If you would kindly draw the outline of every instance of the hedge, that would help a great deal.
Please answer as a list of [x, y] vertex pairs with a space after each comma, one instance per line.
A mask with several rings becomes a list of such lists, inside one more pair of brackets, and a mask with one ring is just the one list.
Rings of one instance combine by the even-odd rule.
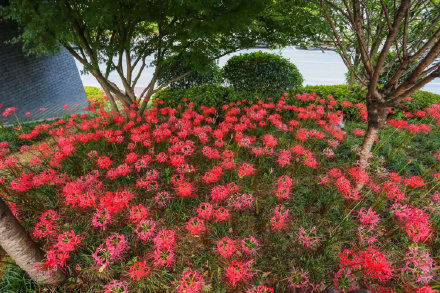
[[213, 84], [211, 85], [206, 85], [194, 87], [188, 89], [172, 88], [166, 88], [159, 91], [153, 96], [154, 101], [159, 100], [164, 101], [166, 106], [176, 107], [185, 103], [185, 99], [194, 103], [197, 108], [203, 105], [209, 107], [220, 107], [221, 105], [237, 100], [231, 94], [233, 91], [233, 89], [229, 87], [225, 87], [220, 85]]
[[235, 88], [213, 84], [214, 85], [205, 85], [197, 87], [193, 87], [188, 89], [182, 89], [166, 88], [159, 91], [153, 96], [153, 100], [160, 100], [165, 102], [164, 106], [176, 107], [185, 103], [185, 100], [189, 102], [193, 102], [196, 109], [201, 106], [221, 108], [222, 105], [234, 102], [242, 101], [243, 99], [256, 101], [260, 99], [264, 99], [268, 97], [279, 97], [284, 93], [283, 91], [273, 92], [266, 92], [264, 95], [256, 92], [251, 92], [236, 90]]
[[[205, 86], [194, 87], [187, 89], [175, 89], [169, 88], [163, 89], [154, 95], [153, 99], [161, 100], [165, 102], [164, 106], [176, 107], [185, 103], [185, 99], [194, 103], [196, 109], [203, 105], [203, 106], [220, 108], [222, 105], [243, 100], [243, 99], [254, 100], [270, 97], [276, 98], [281, 96], [285, 91], [266, 92], [265, 94], [261, 94], [254, 92], [239, 91], [232, 87], [226, 87], [218, 85], [203, 85]], [[339, 101], [349, 101], [353, 103], [365, 102], [366, 91], [358, 87], [353, 87], [350, 91], [346, 85], [320, 85], [318, 86], [305, 86], [293, 91], [288, 91], [292, 96], [298, 93], [315, 93], [319, 96], [324, 97], [330, 95]], [[421, 110], [435, 103], [440, 103], [440, 95], [424, 91], [418, 91], [412, 95], [412, 102], [404, 102], [407, 110], [412, 111]], [[358, 111], [354, 108], [344, 108], [346, 119], [359, 119]], [[402, 110], [395, 109], [393, 116], [402, 116]]]
[[[338, 100], [346, 100], [355, 103], [361, 102], [365, 102], [366, 90], [356, 86], [349, 90], [347, 85], [320, 85], [316, 86], [306, 86], [301, 88], [298, 92], [303, 93], [307, 92], [310, 93], [315, 93], [319, 96], [324, 97], [331, 95]], [[405, 101], [403, 103], [407, 111], [411, 111], [422, 110], [430, 106], [430, 105], [440, 103], [440, 95], [438, 94], [420, 90], [411, 95], [411, 102]], [[398, 115], [403, 111], [399, 109], [395, 109], [395, 115]]]
[[321, 97], [326, 97], [330, 95], [334, 97], [335, 99], [340, 100], [347, 100], [354, 103], [363, 102], [366, 95], [366, 91], [362, 90], [360, 87], [356, 86], [349, 90], [347, 85], [314, 85], [312, 86], [305, 86], [298, 89], [297, 93], [315, 93]]

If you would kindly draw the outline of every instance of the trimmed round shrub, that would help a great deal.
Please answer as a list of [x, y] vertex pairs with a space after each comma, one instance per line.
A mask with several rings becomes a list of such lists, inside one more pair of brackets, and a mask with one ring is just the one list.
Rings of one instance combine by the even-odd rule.
[[186, 72], [191, 71], [188, 75], [181, 79], [170, 84], [169, 87], [173, 88], [186, 89], [192, 87], [208, 84], [220, 84], [222, 81], [222, 70], [213, 60], [206, 63], [193, 63], [190, 58], [177, 56], [173, 56], [166, 59], [162, 64], [159, 72], [158, 79], [159, 84], [163, 84], [186, 73]]
[[274, 54], [266, 53], [260, 51], [236, 56], [229, 59], [223, 70], [224, 76], [227, 80], [235, 89], [240, 90], [259, 93], [265, 93], [276, 92], [284, 90], [291, 90], [300, 87], [303, 81], [303, 78], [296, 66], [286, 59]]

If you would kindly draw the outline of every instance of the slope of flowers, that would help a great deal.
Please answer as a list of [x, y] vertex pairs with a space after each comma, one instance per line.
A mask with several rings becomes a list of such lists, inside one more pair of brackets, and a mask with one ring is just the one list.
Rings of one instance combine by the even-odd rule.
[[[365, 124], [358, 123], [354, 129], [341, 128], [342, 108], [357, 109], [362, 120], [367, 120], [364, 104], [338, 103], [330, 97], [324, 99], [310, 93], [257, 103], [243, 102], [226, 105], [221, 109], [203, 107], [194, 110], [191, 104], [173, 109], [162, 105], [146, 111], [143, 117], [138, 116], [135, 108], [125, 110], [124, 117], [101, 110], [99, 103], [92, 105], [87, 115], [79, 115], [36, 126], [32, 132], [20, 135], [22, 140], [29, 140], [42, 133], [50, 135], [52, 143], [24, 146], [21, 151], [34, 153], [28, 162], [22, 162], [8, 150], [8, 142], [0, 142], [0, 179], [2, 196], [46, 253], [46, 260], [39, 265], [44, 271], [59, 267], [71, 276], [64, 288], [78, 292], [317, 292], [333, 287], [343, 291], [358, 288], [368, 288], [377, 292], [432, 292], [438, 285], [438, 271], [440, 208], [438, 153], [431, 153], [436, 163], [424, 175], [416, 176], [403, 171], [386, 169], [386, 164], [373, 156], [368, 174], [356, 166], [356, 144], [365, 133]], [[390, 129], [409, 135], [437, 132], [440, 106], [434, 105], [425, 111], [406, 114], [430, 121], [426, 124], [402, 120], [390, 120]], [[366, 184], [360, 192], [354, 188], [359, 181]], [[382, 136], [377, 145], [389, 138]]]

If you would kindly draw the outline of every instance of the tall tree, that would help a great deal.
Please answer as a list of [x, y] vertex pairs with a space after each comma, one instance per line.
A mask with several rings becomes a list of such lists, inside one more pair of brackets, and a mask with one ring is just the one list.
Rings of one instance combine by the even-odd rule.
[[[160, 89], [189, 73], [185, 73], [163, 84], [158, 84], [158, 77], [161, 65], [167, 58], [177, 55], [185, 55], [190, 58], [194, 68], [205, 65], [209, 61], [240, 49], [249, 48], [261, 43], [277, 45], [287, 45], [311, 40], [317, 35], [314, 30], [319, 24], [316, 8], [311, 10], [310, 2], [305, 0], [226, 0], [187, 0], [183, 1], [171, 0], [76, 0], [9, 0], [9, 4], [2, 12], [3, 17], [17, 21], [23, 29], [23, 34], [16, 41], [22, 41], [27, 52], [39, 54], [55, 51], [64, 46], [98, 81], [109, 98], [113, 109], [117, 111], [115, 100], [119, 100], [126, 106], [140, 103], [140, 112], [143, 112], [151, 96]], [[141, 85], [144, 89], [141, 94], [136, 95], [135, 91], [144, 70], [150, 66], [154, 66], [155, 70], [148, 84]], [[121, 89], [112, 78], [114, 72], [122, 83]]]
[[[319, 6], [329, 26], [329, 35], [337, 48], [349, 70], [355, 76], [359, 83], [367, 88], [366, 102], [368, 113], [368, 128], [360, 151], [360, 166], [365, 169], [368, 165], [368, 159], [371, 154], [371, 149], [379, 130], [385, 126], [390, 107], [402, 107], [401, 103], [404, 99], [436, 78], [440, 76], [440, 61], [435, 59], [440, 56], [440, 0], [404, 0], [400, 1], [382, 0], [367, 1], [355, 0], [314, 0]], [[360, 70], [353, 61], [353, 56], [359, 56], [361, 63]]]
[[[62, 0], [11, 0], [2, 13], [5, 18], [17, 21], [24, 31], [18, 41], [22, 41], [27, 52], [39, 54], [55, 51], [64, 47], [96, 78], [109, 98], [114, 110], [117, 110], [115, 100], [120, 100], [126, 107], [139, 103], [140, 112], [143, 112], [151, 96], [169, 83], [157, 85], [157, 77], [163, 61], [173, 55], [188, 55], [195, 64], [201, 64], [242, 48], [250, 47], [258, 40], [256, 32], [250, 29], [255, 24], [256, 18], [272, 0], [237, 0], [231, 1], [209, 0], [204, 1], [192, 0], [179, 1], [173, 0], [80, 0], [76, 1]], [[144, 70], [149, 66], [155, 66], [155, 70], [148, 84], [143, 85], [144, 91], [136, 96], [135, 89]], [[116, 73], [123, 85], [120, 89], [111, 78], [111, 73]], [[184, 77], [185, 73], [176, 78]]]
[[56, 285], [64, 281], [66, 277], [60, 270], [50, 271], [49, 272], [40, 270], [37, 266], [44, 258], [41, 252], [12, 213], [9, 208], [0, 197], [0, 245], [14, 260], [24, 271], [26, 271], [33, 280], [41, 284], [47, 284]]

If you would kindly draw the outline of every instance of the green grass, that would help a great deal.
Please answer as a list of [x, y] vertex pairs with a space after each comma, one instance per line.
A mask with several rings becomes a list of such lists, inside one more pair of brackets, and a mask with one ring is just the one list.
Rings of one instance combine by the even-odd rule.
[[9, 264], [2, 268], [2, 276], [0, 279], [0, 292], [5, 293], [31, 293], [38, 292], [40, 287], [22, 270], [16, 265]]
[[45, 134], [41, 134], [37, 136], [31, 140], [21, 140], [18, 136], [22, 134], [31, 132], [36, 125], [44, 123], [41, 121], [36, 122], [21, 123], [21, 127], [18, 125], [12, 125], [8, 126], [0, 127], [0, 142], [8, 141], [10, 146], [11, 152], [15, 152], [19, 151], [20, 147], [24, 145], [30, 145], [40, 141], [44, 139], [49, 135]]

